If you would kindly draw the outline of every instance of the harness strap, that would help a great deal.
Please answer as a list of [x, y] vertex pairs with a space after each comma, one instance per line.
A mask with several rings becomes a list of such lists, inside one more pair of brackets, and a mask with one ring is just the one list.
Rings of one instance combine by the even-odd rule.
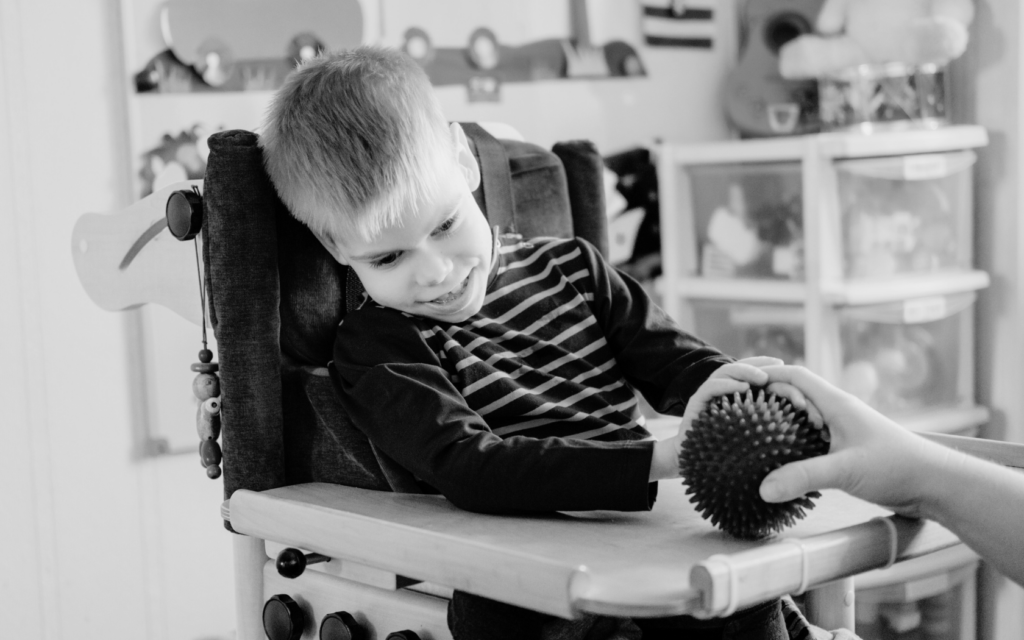
[[516, 233], [516, 228], [511, 171], [508, 158], [503, 145], [478, 123], [460, 123], [471, 143], [480, 164], [481, 176], [481, 187], [484, 203], [484, 213], [492, 226], [497, 225], [503, 233]]

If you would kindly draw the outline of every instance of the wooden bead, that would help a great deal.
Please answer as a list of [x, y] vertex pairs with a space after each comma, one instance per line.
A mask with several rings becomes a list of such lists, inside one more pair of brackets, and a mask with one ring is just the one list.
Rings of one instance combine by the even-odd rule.
[[198, 356], [200, 363], [211, 363], [213, 356], [212, 351], [208, 349], [203, 349], [199, 351]]
[[219, 365], [216, 363], [194, 363], [189, 367], [193, 372], [202, 373], [216, 373], [219, 369]]
[[[205, 402], [199, 406], [197, 413], [197, 433], [201, 441], [204, 440], [215, 440], [219, 437], [221, 429], [220, 420], [218, 415], [209, 413], [206, 409], [206, 404]], [[210, 400], [216, 400], [211, 398]]]
[[193, 384], [193, 392], [196, 398], [203, 401], [220, 395], [219, 384], [219, 380], [216, 375], [209, 373], [200, 373], [195, 378]]
[[206, 400], [202, 403], [203, 409], [211, 415], [219, 415], [220, 411], [220, 401], [219, 397], [212, 397]]
[[222, 458], [222, 453], [219, 445], [215, 440], [209, 439], [201, 441], [200, 446], [200, 455], [203, 466], [208, 467], [212, 465], [219, 465]]
[[215, 465], [211, 465], [206, 468], [207, 475], [211, 479], [218, 479], [221, 475], [221, 470], [219, 466]]

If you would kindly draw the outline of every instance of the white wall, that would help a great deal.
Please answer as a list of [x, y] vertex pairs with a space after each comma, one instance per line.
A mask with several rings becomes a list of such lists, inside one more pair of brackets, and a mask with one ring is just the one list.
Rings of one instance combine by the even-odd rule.
[[100, 638], [206, 638], [231, 629], [230, 538], [219, 522], [220, 485], [208, 481], [193, 457], [144, 462], [131, 461], [131, 417], [124, 315], [102, 312], [89, 300], [77, 282], [70, 254], [70, 232], [77, 216], [86, 211], [109, 211], [125, 204], [128, 168], [117, 0], [0, 0], [0, 363], [0, 488], [0, 545], [4, 550], [4, 569], [0, 573], [0, 628], [4, 637], [41, 639]]
[[[980, 297], [977, 312], [978, 344], [978, 400], [992, 409], [992, 422], [983, 435], [1024, 443], [1024, 289], [1024, 225], [1021, 220], [1024, 198], [1024, 89], [1024, 13], [1018, 0], [979, 0], [968, 53], [955, 63], [954, 115], [958, 121], [982, 124], [989, 130], [991, 144], [980, 152], [976, 176], [976, 253], [978, 265], [992, 275], [992, 286]], [[1024, 590], [988, 569], [981, 574], [979, 616], [982, 639], [1024, 638]]]

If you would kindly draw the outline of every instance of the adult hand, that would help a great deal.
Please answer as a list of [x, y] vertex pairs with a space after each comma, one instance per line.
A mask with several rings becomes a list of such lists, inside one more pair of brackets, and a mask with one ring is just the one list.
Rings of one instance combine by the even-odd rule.
[[830, 429], [831, 441], [829, 454], [788, 464], [770, 473], [761, 484], [760, 495], [766, 502], [783, 502], [816, 490], [837, 488], [857, 497], [891, 508], [902, 515], [918, 517], [923, 488], [919, 486], [925, 476], [916, 470], [944, 464], [953, 452], [918, 436], [884, 416], [855, 397], [830, 384], [805, 368], [788, 366], [771, 366], [761, 369], [772, 381], [791, 385], [800, 390], [817, 409]]

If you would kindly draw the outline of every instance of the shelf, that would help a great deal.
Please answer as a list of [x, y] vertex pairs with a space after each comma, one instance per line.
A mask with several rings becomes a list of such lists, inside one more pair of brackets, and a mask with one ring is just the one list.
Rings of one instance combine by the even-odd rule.
[[806, 286], [800, 282], [759, 279], [737, 279], [689, 277], [678, 279], [677, 295], [683, 298], [750, 302], [802, 304], [806, 298]]
[[[949, 272], [921, 276], [915, 275], [882, 280], [860, 280], [843, 282], [833, 288], [822, 288], [822, 302], [836, 306], [859, 306], [889, 303], [920, 298], [950, 295], [976, 291], [989, 287], [990, 279], [986, 272], [985, 271]], [[807, 300], [808, 288], [804, 282], [785, 281], [762, 279], [739, 279], [687, 277], [678, 279], [676, 294], [682, 298], [747, 302], [787, 304], [802, 304]]]
[[812, 151], [824, 158], [855, 158], [930, 153], [984, 147], [989, 140], [984, 127], [973, 125], [960, 125], [927, 130], [892, 131], [869, 134], [839, 132], [752, 140], [738, 140], [680, 145], [670, 143], [663, 145], [659, 151], [662, 160], [677, 165], [749, 163], [787, 161], [797, 162]]
[[882, 156], [928, 153], [975, 148], [987, 145], [988, 141], [987, 131], [982, 127], [975, 125], [961, 125], [930, 129], [924, 129], [886, 132], [873, 134], [847, 133], [834, 133], [822, 134], [818, 136], [819, 147], [823, 156], [834, 158], [844, 158]]
[[946, 272], [939, 274], [903, 276], [882, 280], [864, 280], [848, 281], [833, 289], [823, 286], [822, 297], [825, 302], [838, 306], [856, 306], [889, 303], [911, 299], [971, 292], [987, 288], [991, 282], [989, 276], [986, 272], [974, 270], [962, 272]]
[[808, 141], [814, 136], [796, 136], [790, 137], [744, 140], [735, 140], [681, 145], [665, 144], [659, 149], [660, 161], [666, 161], [678, 165], [741, 163], [774, 162], [787, 160], [798, 161], [808, 147]]

